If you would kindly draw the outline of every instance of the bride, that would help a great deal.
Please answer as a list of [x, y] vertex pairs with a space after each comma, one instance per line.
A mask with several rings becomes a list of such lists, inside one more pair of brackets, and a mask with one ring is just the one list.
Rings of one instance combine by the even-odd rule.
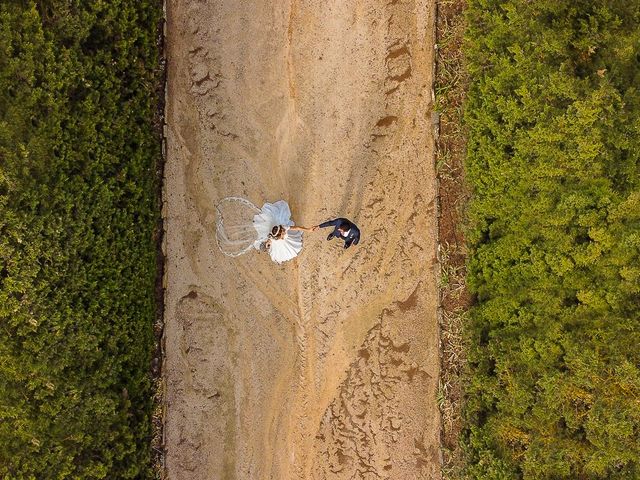
[[268, 251], [272, 260], [278, 264], [293, 259], [302, 250], [302, 236], [304, 231], [313, 231], [319, 227], [312, 227], [294, 226], [294, 222], [291, 219], [291, 212], [289, 206], [286, 201], [280, 200], [272, 204], [270, 203], [265, 203], [262, 208], [260, 213], [255, 215], [253, 219], [253, 225], [257, 233], [257, 239], [254, 243], [254, 248], [261, 251]]

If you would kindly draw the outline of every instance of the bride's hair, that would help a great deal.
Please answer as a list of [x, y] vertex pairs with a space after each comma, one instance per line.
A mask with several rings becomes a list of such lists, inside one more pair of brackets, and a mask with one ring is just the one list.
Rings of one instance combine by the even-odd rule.
[[283, 231], [283, 227], [280, 225], [275, 225], [277, 226], [273, 226], [273, 227], [270, 234], [269, 235], [270, 238], [279, 239]]

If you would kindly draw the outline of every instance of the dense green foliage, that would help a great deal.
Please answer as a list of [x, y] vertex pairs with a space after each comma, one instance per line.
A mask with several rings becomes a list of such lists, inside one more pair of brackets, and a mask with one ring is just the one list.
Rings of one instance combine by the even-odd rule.
[[0, 479], [150, 478], [150, 364], [153, 346], [155, 255], [154, 230], [158, 218], [156, 200], [156, 164], [160, 155], [158, 134], [153, 125], [158, 103], [153, 92], [159, 80], [157, 39], [161, 2], [144, 0], [83, 1], [79, 0], [6, 0], [0, 3], [0, 326]]
[[467, 174], [474, 193], [470, 208], [470, 287], [477, 300], [469, 330], [473, 336], [466, 410], [469, 477], [483, 479], [640, 479], [640, 2], [625, 0], [473, 0], [469, 2], [466, 48], [471, 82], [466, 113], [469, 130]]

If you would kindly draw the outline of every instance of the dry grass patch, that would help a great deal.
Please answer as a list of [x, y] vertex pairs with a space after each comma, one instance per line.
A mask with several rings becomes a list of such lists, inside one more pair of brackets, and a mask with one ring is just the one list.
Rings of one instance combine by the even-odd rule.
[[464, 173], [464, 160], [466, 140], [462, 119], [465, 96], [468, 83], [462, 55], [462, 41], [465, 27], [463, 17], [465, 1], [460, 0], [438, 1], [436, 78], [435, 85], [437, 110], [439, 114], [439, 135], [437, 140], [436, 165], [439, 182], [440, 211], [439, 228], [440, 289], [441, 307], [440, 323], [441, 373], [437, 398], [442, 417], [443, 477], [449, 479], [461, 478], [463, 465], [462, 452], [459, 445], [459, 438], [462, 425], [461, 410], [463, 394], [462, 383], [462, 374], [465, 363], [465, 337], [463, 331], [470, 300], [466, 287], [466, 253], [464, 241], [464, 222], [465, 206], [469, 196]]

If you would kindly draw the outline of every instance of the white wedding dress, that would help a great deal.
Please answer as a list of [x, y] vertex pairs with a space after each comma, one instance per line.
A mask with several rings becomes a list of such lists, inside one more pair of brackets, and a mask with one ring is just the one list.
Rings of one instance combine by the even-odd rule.
[[283, 239], [271, 239], [270, 244], [269, 253], [273, 261], [279, 264], [292, 259], [298, 255], [302, 248], [303, 244], [302, 237], [304, 232], [297, 230], [289, 230], [295, 224], [291, 219], [291, 213], [288, 203], [282, 199], [272, 204], [266, 202], [262, 208], [260, 213], [255, 215], [253, 219], [253, 225], [257, 233], [257, 239], [254, 243], [254, 247], [259, 250], [262, 243], [268, 240], [273, 226], [282, 225], [285, 229], [285, 233]]

